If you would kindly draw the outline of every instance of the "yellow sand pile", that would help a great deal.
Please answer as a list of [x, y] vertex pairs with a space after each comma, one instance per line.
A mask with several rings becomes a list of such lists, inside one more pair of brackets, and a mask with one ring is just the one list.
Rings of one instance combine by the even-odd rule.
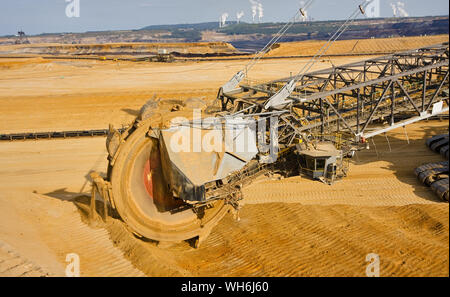
[[[403, 51], [441, 43], [449, 41], [449, 35], [438, 35], [436, 36], [400, 37], [396, 38], [365, 39], [363, 40], [348, 40], [336, 41], [329, 49], [326, 53], [331, 55], [350, 54], [383, 53], [387, 53], [399, 51]], [[277, 44], [274, 49], [267, 54], [267, 56], [275, 57], [280, 56], [297, 56], [314, 55], [324, 45], [326, 41], [315, 41], [291, 42]]]

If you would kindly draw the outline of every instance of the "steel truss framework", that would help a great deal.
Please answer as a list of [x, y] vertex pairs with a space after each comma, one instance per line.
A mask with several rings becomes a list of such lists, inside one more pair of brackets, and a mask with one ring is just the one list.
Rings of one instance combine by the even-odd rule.
[[446, 43], [349, 64], [304, 74], [298, 81], [293, 93], [287, 98], [290, 103], [279, 110], [264, 110], [264, 103], [289, 81], [291, 77], [263, 83], [252, 84], [249, 80], [242, 83], [239, 89], [226, 93], [218, 93], [224, 114], [245, 115], [258, 117], [275, 113], [279, 113], [279, 142], [281, 147], [289, 147], [296, 138], [302, 138], [306, 141], [314, 135], [321, 135], [338, 132], [344, 134], [349, 141], [357, 142], [405, 125], [448, 111], [449, 101], [448, 95], [449, 79], [449, 47]]

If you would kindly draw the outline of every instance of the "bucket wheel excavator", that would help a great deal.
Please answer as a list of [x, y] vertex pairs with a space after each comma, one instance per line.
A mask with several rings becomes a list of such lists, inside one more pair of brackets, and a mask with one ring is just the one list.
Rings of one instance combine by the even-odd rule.
[[[105, 211], [107, 202], [115, 212], [116, 211], [131, 232], [137, 236], [163, 243], [190, 241], [197, 247], [208, 236], [212, 229], [229, 211], [238, 209], [237, 205], [243, 180], [241, 174], [250, 173], [244, 170], [254, 169], [255, 162], [250, 162], [256, 153], [236, 153], [231, 150], [222, 152], [213, 151], [207, 152], [202, 151], [181, 153], [173, 151], [169, 143], [173, 133], [170, 122], [176, 117], [192, 118], [192, 110], [202, 108], [202, 102], [191, 102], [184, 106], [175, 104], [166, 109], [161, 109], [155, 97], [144, 105], [134, 123], [126, 129], [117, 130], [110, 125], [106, 145], [108, 153], [108, 165], [107, 176], [103, 178], [96, 171], [90, 175], [93, 181], [92, 200], [99, 192], [105, 203]], [[302, 9], [298, 10], [295, 16], [255, 57], [251, 62], [253, 66], [282, 36], [286, 31], [314, 1], [310, 0]], [[240, 71], [220, 91], [235, 88], [244, 77], [244, 72]], [[198, 127], [194, 125], [187, 130], [203, 130], [202, 125]], [[91, 208], [96, 204], [91, 202]], [[207, 199], [207, 192], [211, 199]], [[222, 187], [218, 187], [219, 182]]]
[[[448, 46], [436, 50], [447, 52], [443, 61], [430, 54], [430, 64], [427, 57], [418, 57], [418, 64], [414, 67], [409, 64], [400, 68], [404, 75], [397, 73], [398, 69], [388, 70], [389, 64], [396, 68], [399, 63], [374, 60], [371, 65], [383, 64], [385, 69], [375, 78], [376, 70], [353, 77], [350, 82], [341, 82], [347, 74], [336, 73], [342, 69], [333, 68], [330, 73], [336, 75], [333, 83], [326, 83], [333, 76], [326, 71], [307, 76], [311, 68], [372, 1], [365, 0], [311, 60], [295, 76], [261, 85], [250, 85], [245, 79], [249, 71], [258, 61], [305, 12], [314, 0], [309, 0], [296, 14], [251, 61], [228, 82], [221, 87], [214, 105], [206, 106], [197, 99], [166, 106], [154, 98], [145, 104], [132, 125], [125, 129], [117, 130], [110, 126], [106, 143], [108, 154], [108, 169], [105, 178], [93, 172], [93, 202], [97, 192], [122, 219], [131, 232], [141, 237], [163, 243], [190, 241], [196, 248], [204, 241], [214, 226], [230, 211], [239, 219], [239, 203], [243, 199], [241, 188], [261, 175], [278, 174], [288, 176], [304, 173], [310, 177], [330, 184], [347, 173], [344, 159], [352, 156], [356, 150], [369, 147], [365, 139], [396, 127], [394, 123], [396, 112], [412, 111], [406, 107], [409, 99], [417, 110], [417, 100], [432, 98], [428, 107], [433, 106], [433, 114], [424, 109], [418, 117], [411, 118], [403, 125], [435, 115], [434, 101], [441, 100], [439, 112], [445, 112], [449, 109], [442, 106], [441, 90], [449, 76], [444, 71], [448, 64]], [[423, 67], [429, 74], [427, 93], [423, 97], [418, 93], [422, 88], [416, 84], [399, 84], [410, 76], [416, 76]], [[378, 131], [362, 132], [377, 119], [381, 123], [391, 115], [391, 126], [387, 128], [377, 126]], [[336, 99], [349, 98], [344, 105], [343, 100], [334, 105], [327, 97]], [[344, 125], [350, 132], [357, 127], [357, 133], [341, 132]], [[403, 59], [403, 54], [388, 59]], [[352, 65], [352, 69], [359, 69], [360, 65]], [[399, 92], [404, 92], [406, 96], [398, 96]], [[431, 49], [423, 52], [428, 56]], [[365, 72], [369, 66], [362, 65]], [[411, 55], [421, 54], [414, 51]]]
[[107, 185], [111, 204], [117, 211], [120, 216], [130, 229], [137, 235], [161, 242], [174, 242], [195, 238], [199, 239], [207, 236], [211, 229], [225, 214], [230, 208], [222, 201], [217, 201], [206, 207], [194, 209], [190, 207], [181, 199], [174, 196], [166, 176], [163, 172], [161, 149], [159, 139], [152, 136], [153, 129], [160, 127], [160, 115], [150, 117], [146, 119], [137, 118], [134, 125], [121, 133], [110, 126], [110, 133], [106, 143], [109, 155], [109, 162], [107, 178]]

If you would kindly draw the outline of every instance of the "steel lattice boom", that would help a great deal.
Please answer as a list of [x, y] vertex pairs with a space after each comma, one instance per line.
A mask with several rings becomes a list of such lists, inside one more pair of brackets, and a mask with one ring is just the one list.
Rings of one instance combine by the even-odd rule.
[[349, 140], [358, 142], [389, 130], [440, 114], [448, 111], [449, 61], [449, 47], [447, 43], [372, 59], [304, 74], [296, 84], [293, 92], [287, 99], [289, 104], [269, 110], [264, 109], [264, 104], [292, 78], [285, 78], [260, 84], [253, 84], [248, 80], [244, 81], [237, 90], [220, 95], [222, 111], [248, 115], [275, 112], [281, 112], [279, 138], [280, 146], [289, 146], [296, 137], [306, 138], [310, 135], [320, 135], [338, 132], [346, 134]]

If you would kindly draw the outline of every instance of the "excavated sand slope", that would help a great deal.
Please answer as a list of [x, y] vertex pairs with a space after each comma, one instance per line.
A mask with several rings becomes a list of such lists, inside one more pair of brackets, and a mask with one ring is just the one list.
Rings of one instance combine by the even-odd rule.
[[0, 46], [0, 53], [17, 54], [34, 54], [71, 55], [109, 54], [135, 53], [136, 54], [153, 54], [158, 52], [158, 50], [166, 50], [167, 53], [175, 52], [185, 54], [211, 54], [216, 53], [229, 54], [233, 54], [238, 52], [231, 44], [223, 42], [199, 42], [197, 43], [120, 43], [98, 44], [80, 44], [76, 45], [68, 44], [63, 45], [59, 44], [39, 44], [17, 45], [6, 45]]
[[[436, 36], [406, 37], [386, 38], [355, 40], [338, 40], [331, 46], [327, 52], [327, 54], [332, 55], [353, 54], [384, 53], [396, 52], [433, 45], [449, 41], [449, 35], [438, 35]], [[301, 42], [280, 43], [278, 48], [273, 49], [266, 55], [270, 57], [289, 56], [311, 55], [315, 55], [325, 43], [325, 41], [303, 41]]]
[[[223, 42], [199, 42], [197, 43], [121, 43], [99, 44], [83, 44], [75, 45], [67, 44], [63, 45], [59, 44], [48, 44], [44, 43], [40, 44], [22, 45], [0, 45], [0, 53], [7, 54], [64, 55], [108, 55], [110, 54], [127, 56], [131, 53], [144, 55], [153, 54], [161, 50], [165, 49], [168, 53], [173, 52], [184, 54], [235, 54], [240, 52], [229, 43]], [[434, 36], [381, 38], [360, 40], [337, 40], [326, 53], [332, 55], [353, 54], [366, 54], [387, 53], [395, 51], [400, 51], [427, 46], [444, 42], [448, 42], [448, 35], [438, 35]], [[268, 57], [297, 56], [314, 55], [321, 48], [326, 41], [320, 41], [315, 40], [308, 41], [281, 43], [267, 54]]]
[[[380, 254], [382, 276], [449, 276], [449, 256], [449, 219], [448, 204], [438, 201], [431, 191], [417, 181], [412, 171], [418, 164], [442, 158], [425, 147], [424, 140], [427, 136], [442, 133], [447, 127], [447, 122], [434, 121], [418, 123], [407, 127], [409, 146], [402, 128], [387, 134], [393, 151], [390, 152], [384, 137], [375, 137], [378, 156], [374, 150], [361, 152], [351, 165], [349, 177], [330, 187], [303, 178], [294, 178], [278, 181], [266, 181], [246, 188], [246, 203], [241, 211], [239, 223], [230, 214], [217, 226], [201, 248], [196, 250], [184, 243], [169, 247], [160, 247], [134, 237], [117, 218], [94, 229], [85, 224], [87, 201], [84, 195], [90, 193], [84, 176], [91, 170], [105, 171], [105, 154], [103, 138], [2, 143], [0, 147], [0, 162], [7, 165], [0, 170], [0, 210], [0, 240], [16, 254], [7, 256], [2, 251], [1, 262], [14, 260], [29, 266], [29, 271], [19, 265], [16, 275], [33, 274], [64, 275], [65, 258], [68, 253], [79, 253], [81, 264], [81, 274], [85, 276], [103, 275], [196, 276], [320, 276], [365, 276], [365, 258], [368, 253]], [[1, 264], [0, 275], [14, 275], [13, 264]]]

